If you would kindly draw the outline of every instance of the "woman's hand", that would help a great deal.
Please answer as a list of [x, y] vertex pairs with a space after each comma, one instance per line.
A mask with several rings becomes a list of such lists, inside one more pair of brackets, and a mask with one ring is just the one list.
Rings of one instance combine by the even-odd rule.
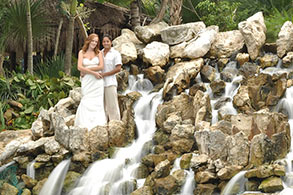
[[102, 73], [97, 72], [94, 74], [95, 78], [100, 79], [104, 77], [100, 74]]

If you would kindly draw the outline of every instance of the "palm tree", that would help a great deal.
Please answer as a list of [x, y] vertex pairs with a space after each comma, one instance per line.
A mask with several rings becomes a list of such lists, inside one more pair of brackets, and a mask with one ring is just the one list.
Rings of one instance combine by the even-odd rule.
[[65, 59], [65, 65], [64, 63], [65, 68], [65, 72], [67, 75], [71, 75], [71, 67], [72, 51], [73, 45], [74, 25], [75, 15], [76, 17], [77, 0], [71, 0], [70, 3], [70, 10], [69, 21], [66, 38], [66, 42]]
[[32, 55], [33, 49], [33, 45], [32, 28], [31, 17], [30, 4], [30, 0], [27, 0], [26, 8], [27, 12], [27, 48], [28, 58], [27, 56], [28, 62], [28, 72], [31, 74], [33, 74], [33, 59]]
[[38, 39], [48, 36], [49, 31], [48, 30], [48, 24], [46, 10], [41, 8], [44, 0], [37, 0], [30, 2], [23, 0], [18, 1], [11, 1], [5, 4], [5, 9], [3, 15], [0, 19], [1, 26], [6, 27], [1, 29], [1, 34], [0, 41], [4, 44], [0, 44], [3, 46], [3, 52], [8, 49], [14, 48], [18, 48], [18, 52], [22, 53], [26, 51], [31, 50], [27, 47], [30, 37], [28, 28], [27, 18], [28, 14], [27, 6], [29, 2], [29, 4], [31, 23], [31, 33], [33, 38]]

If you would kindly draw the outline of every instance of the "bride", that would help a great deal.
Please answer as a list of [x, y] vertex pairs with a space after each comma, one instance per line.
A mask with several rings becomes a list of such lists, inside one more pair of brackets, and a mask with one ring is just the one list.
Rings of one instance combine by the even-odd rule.
[[106, 120], [104, 108], [104, 85], [102, 75], [100, 74], [104, 67], [103, 56], [99, 49], [99, 39], [98, 35], [93, 33], [88, 36], [82, 48], [79, 52], [78, 57], [78, 69], [83, 76], [81, 78], [81, 88], [82, 98], [76, 114], [75, 123], [76, 126], [85, 127], [90, 131], [93, 128], [99, 125], [106, 125]]

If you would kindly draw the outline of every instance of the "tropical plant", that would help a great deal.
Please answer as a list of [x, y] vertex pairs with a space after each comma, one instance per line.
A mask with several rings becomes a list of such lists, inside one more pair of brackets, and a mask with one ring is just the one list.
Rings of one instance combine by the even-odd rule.
[[278, 34], [283, 24], [287, 21], [293, 21], [293, 8], [289, 9], [288, 11], [284, 10], [280, 11], [276, 8], [275, 8], [271, 10], [273, 11], [272, 12], [269, 16], [265, 17], [265, 23], [267, 28], [266, 37], [267, 42], [274, 42], [277, 40], [278, 36]]
[[28, 74], [13, 73], [12, 77], [0, 79], [0, 86], [2, 90], [0, 92], [1, 103], [0, 112], [0, 116], [1, 128], [10, 129], [19, 129], [30, 128], [33, 121], [35, 121], [41, 108], [48, 109], [56, 104], [59, 100], [68, 96], [71, 89], [75, 87], [80, 86], [80, 82], [78, 78], [68, 76], [62, 72], [60, 72], [59, 78], [46, 78], [42, 80], [39, 77]]

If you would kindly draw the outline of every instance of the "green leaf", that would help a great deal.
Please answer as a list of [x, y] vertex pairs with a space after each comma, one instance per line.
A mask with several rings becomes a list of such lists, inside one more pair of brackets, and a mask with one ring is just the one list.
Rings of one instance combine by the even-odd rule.
[[27, 114], [31, 114], [33, 112], [34, 106], [31, 106], [25, 110], [24, 113]]

